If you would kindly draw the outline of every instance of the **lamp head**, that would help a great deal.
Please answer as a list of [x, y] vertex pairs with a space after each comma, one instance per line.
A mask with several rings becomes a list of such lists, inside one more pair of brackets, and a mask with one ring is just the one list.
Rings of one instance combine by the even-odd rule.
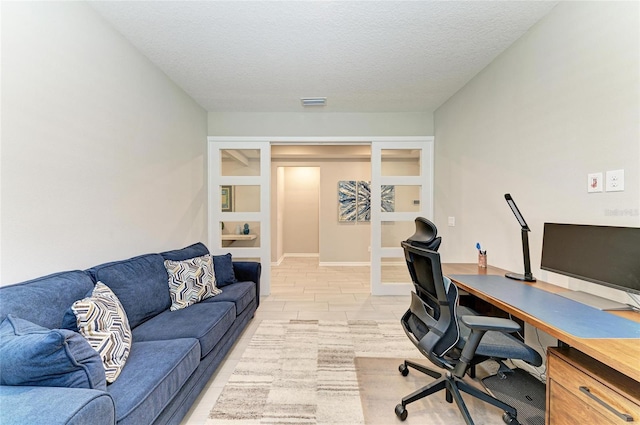
[[531, 231], [530, 230], [527, 224], [519, 210], [510, 194], [506, 193], [504, 196], [508, 204], [515, 216], [522, 228], [522, 230], [529, 231]]

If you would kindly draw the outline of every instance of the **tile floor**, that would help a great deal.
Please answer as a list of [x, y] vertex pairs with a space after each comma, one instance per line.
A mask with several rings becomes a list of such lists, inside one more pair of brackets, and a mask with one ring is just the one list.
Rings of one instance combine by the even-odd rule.
[[271, 295], [263, 297], [255, 316], [200, 395], [189, 412], [182, 421], [182, 425], [201, 425], [205, 423], [210, 411], [236, 366], [260, 322], [265, 319], [356, 320], [399, 320], [409, 306], [409, 296], [370, 296], [370, 267], [354, 266], [320, 267], [317, 257], [287, 257], [280, 265], [271, 267]]

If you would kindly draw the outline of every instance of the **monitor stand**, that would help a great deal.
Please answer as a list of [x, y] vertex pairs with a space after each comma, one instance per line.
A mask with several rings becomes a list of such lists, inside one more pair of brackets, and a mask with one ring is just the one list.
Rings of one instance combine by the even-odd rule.
[[590, 306], [600, 310], [633, 310], [632, 306], [619, 302], [611, 300], [595, 295], [581, 291], [573, 291], [569, 291], [556, 293], [559, 295]]

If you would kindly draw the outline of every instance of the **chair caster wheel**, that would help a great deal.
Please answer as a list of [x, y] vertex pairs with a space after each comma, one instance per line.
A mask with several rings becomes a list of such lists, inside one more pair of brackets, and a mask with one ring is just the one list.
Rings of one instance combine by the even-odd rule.
[[403, 363], [404, 364], [400, 364], [398, 368], [400, 373], [404, 376], [406, 377], [407, 376], [409, 372], [409, 368]]
[[406, 409], [402, 404], [398, 404], [395, 408], [395, 413], [398, 418], [402, 421], [406, 420], [408, 413]]
[[502, 418], [505, 423], [505, 424], [510, 425], [520, 425], [520, 424], [516, 418], [516, 417], [505, 411], [502, 417]]

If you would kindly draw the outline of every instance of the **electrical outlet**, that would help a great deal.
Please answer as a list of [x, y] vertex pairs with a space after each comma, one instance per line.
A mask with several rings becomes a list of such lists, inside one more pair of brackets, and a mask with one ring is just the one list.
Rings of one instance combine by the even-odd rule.
[[606, 192], [619, 191], [624, 191], [624, 170], [623, 169], [619, 170], [612, 170], [606, 172]]
[[588, 174], [588, 183], [587, 190], [589, 193], [598, 192], [603, 192], [603, 172], [593, 173]]
[[449, 217], [448, 218], [448, 226], [450, 227], [454, 227], [455, 225], [455, 217], [451, 216]]

